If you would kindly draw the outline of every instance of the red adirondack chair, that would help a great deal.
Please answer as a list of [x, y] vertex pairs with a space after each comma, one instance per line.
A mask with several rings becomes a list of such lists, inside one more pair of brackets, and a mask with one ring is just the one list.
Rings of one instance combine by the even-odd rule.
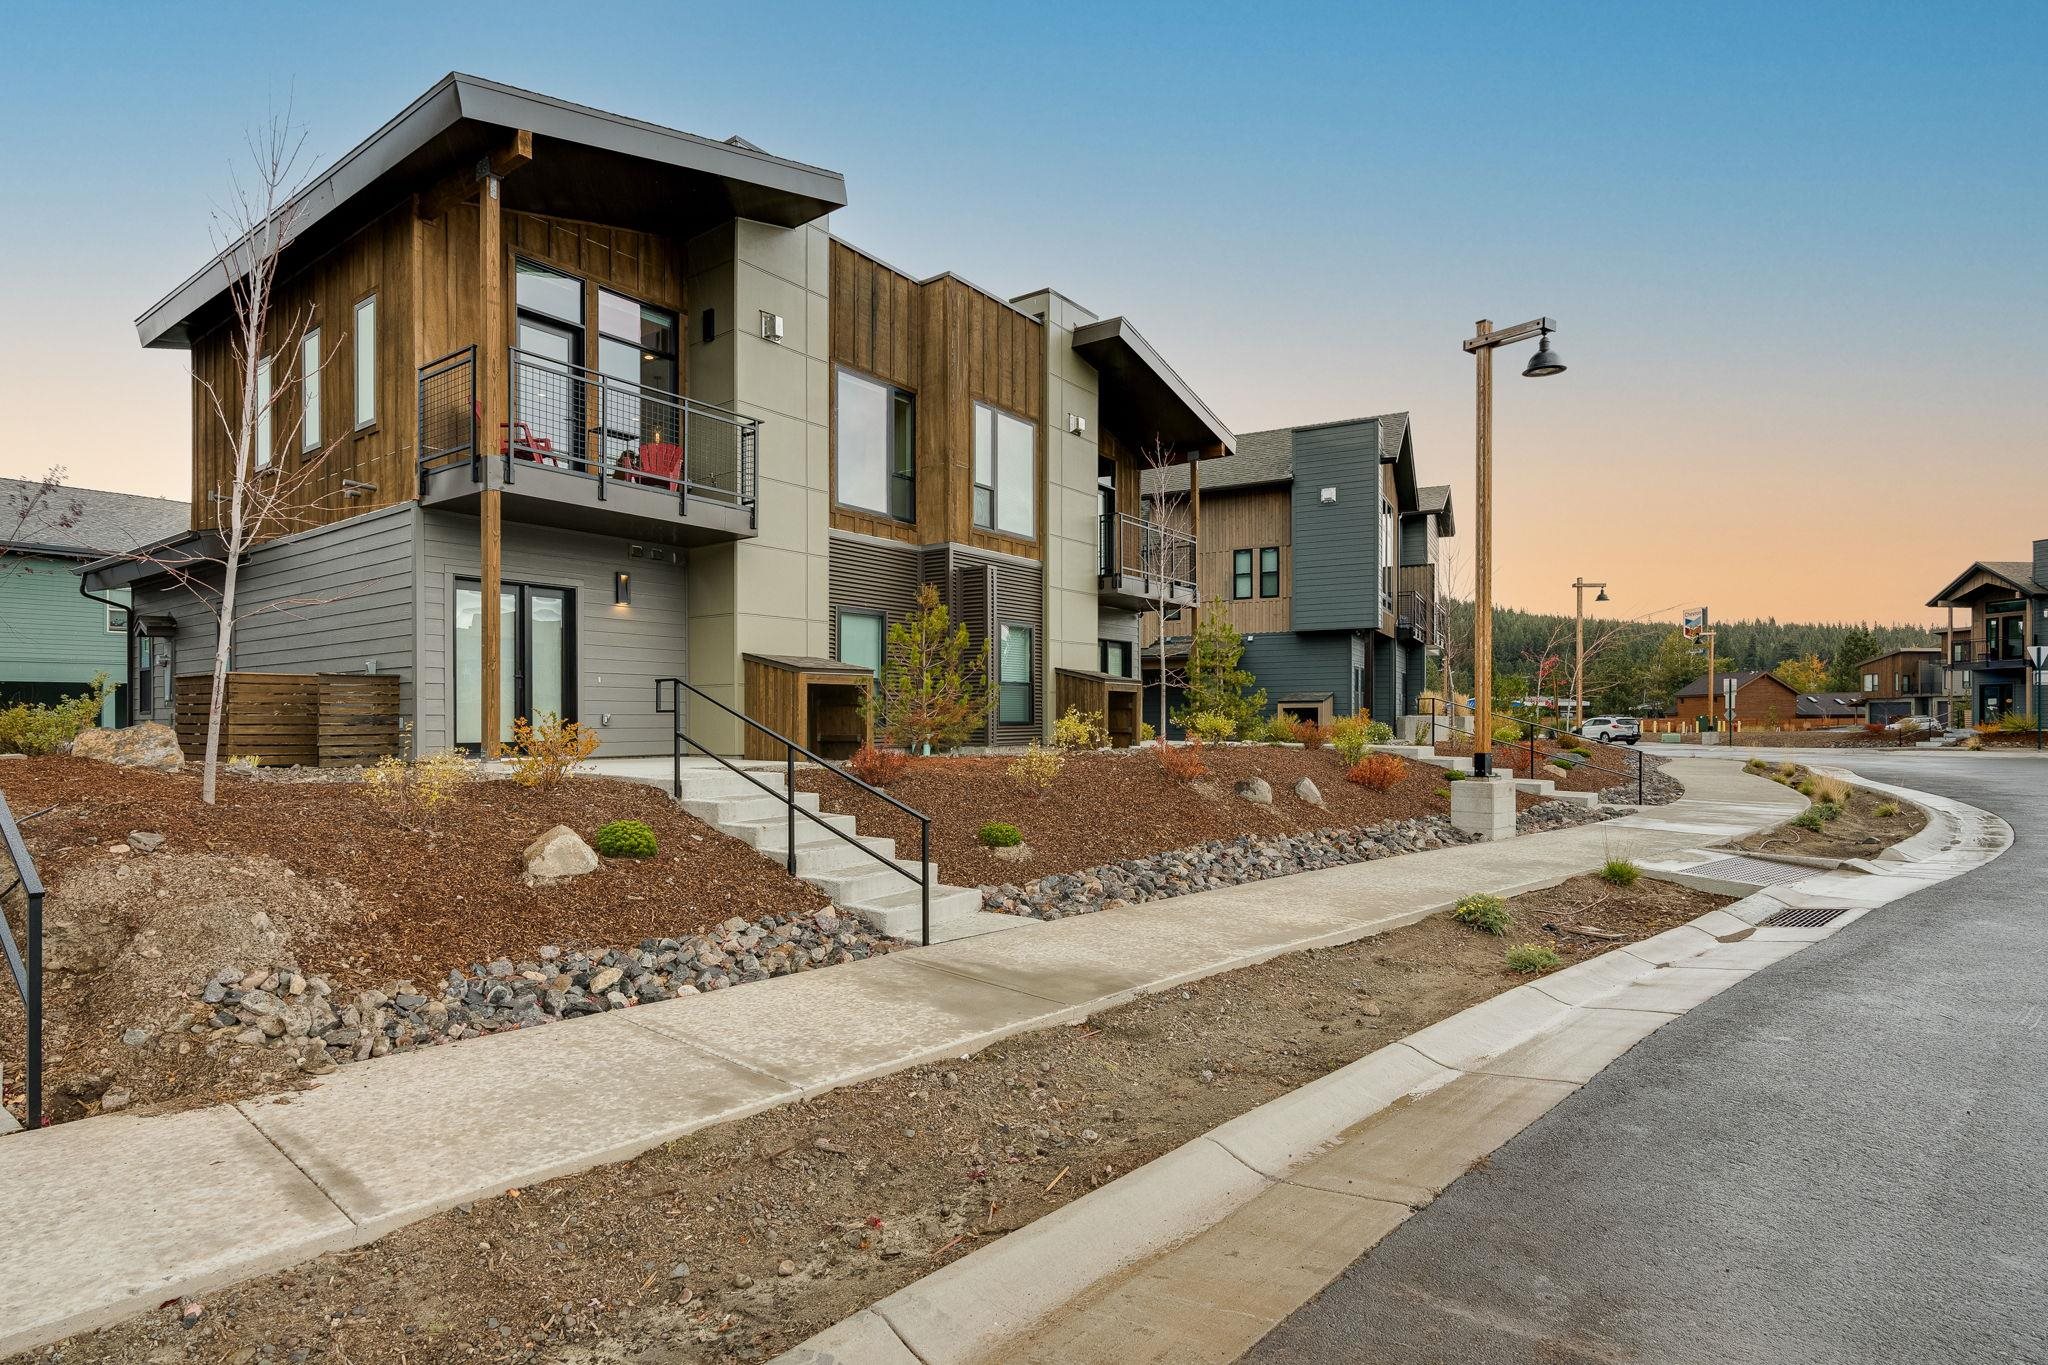
[[683, 453], [680, 445], [664, 442], [645, 442], [640, 445], [638, 455], [639, 461], [638, 482], [674, 490], [681, 482]]

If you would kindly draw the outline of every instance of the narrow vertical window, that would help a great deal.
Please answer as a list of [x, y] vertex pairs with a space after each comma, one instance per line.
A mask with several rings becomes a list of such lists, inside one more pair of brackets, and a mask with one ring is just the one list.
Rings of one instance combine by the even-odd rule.
[[272, 414], [272, 360], [267, 357], [258, 362], [255, 379], [255, 424], [252, 463], [254, 470], [268, 469], [272, 462], [273, 419]]
[[838, 657], [841, 662], [865, 667], [879, 679], [885, 658], [885, 620], [881, 614], [848, 611], [840, 613], [838, 618], [839, 640]]
[[321, 400], [321, 337], [318, 327], [307, 331], [300, 344], [299, 377], [301, 393], [301, 453], [311, 453], [322, 445]]
[[374, 425], [377, 420], [377, 362], [376, 347], [377, 299], [374, 293], [357, 302], [354, 312], [354, 425], [358, 430]]
[[1238, 600], [1250, 599], [1253, 595], [1253, 551], [1247, 548], [1234, 550], [1233, 558], [1232, 598]]
[[1264, 598], [1277, 598], [1280, 594], [1280, 552], [1278, 547], [1262, 547], [1259, 552], [1259, 597]]
[[1005, 624], [1000, 627], [998, 655], [999, 682], [998, 721], [1002, 724], [1029, 724], [1033, 719], [1032, 672], [1033, 652], [1033, 631], [1027, 627]]
[[1036, 426], [983, 404], [974, 405], [973, 517], [976, 526], [1027, 538], [1035, 536], [1035, 458]]

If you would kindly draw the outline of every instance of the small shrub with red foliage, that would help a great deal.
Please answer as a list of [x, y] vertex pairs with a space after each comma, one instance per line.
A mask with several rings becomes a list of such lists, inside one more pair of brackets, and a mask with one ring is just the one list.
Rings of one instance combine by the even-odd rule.
[[1407, 774], [1407, 762], [1399, 756], [1377, 752], [1367, 752], [1346, 774], [1347, 780], [1379, 793], [1384, 794], [1400, 783]]
[[1325, 743], [1325, 737], [1322, 729], [1316, 722], [1298, 722], [1296, 733], [1297, 739], [1309, 750], [1321, 749]]
[[1886, 733], [1885, 726], [1882, 722], [1868, 721], [1863, 724], [1863, 729], [1867, 736], [1881, 736]]
[[873, 786], [885, 787], [902, 776], [912, 762], [910, 756], [899, 750], [879, 748], [870, 743], [862, 746], [847, 762], [847, 766], [854, 776]]
[[1190, 742], [1181, 746], [1161, 744], [1154, 749], [1160, 766], [1170, 777], [1182, 782], [1192, 782], [1207, 775], [1208, 769], [1202, 757], [1200, 742]]

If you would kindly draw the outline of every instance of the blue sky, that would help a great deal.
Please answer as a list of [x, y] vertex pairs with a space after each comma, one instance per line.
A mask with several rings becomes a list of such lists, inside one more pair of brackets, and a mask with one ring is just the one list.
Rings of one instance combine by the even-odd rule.
[[288, 98], [319, 162], [343, 152], [448, 69], [463, 69], [709, 135], [740, 133], [775, 152], [843, 171], [852, 201], [834, 229], [912, 272], [951, 269], [1005, 294], [1052, 284], [1101, 313], [1127, 313], [1238, 431], [1402, 408], [1413, 410], [1425, 478], [1452, 482], [1470, 509], [1471, 371], [1457, 345], [1475, 320], [1557, 316], [1569, 373], [1546, 384], [1501, 383], [1499, 569], [1504, 600], [1533, 608], [1567, 604], [1573, 574], [1612, 579], [1615, 606], [1634, 613], [1705, 600], [1719, 612], [1927, 619], [1919, 603], [1968, 559], [2016, 557], [2048, 529], [2041, 345], [2026, 330], [2048, 311], [2047, 176], [2048, 7], [1859, 5], [1065, 6], [580, 5], [10, 6], [10, 79], [0, 86], [0, 163], [15, 199], [1, 222], [0, 422], [30, 436], [0, 467], [16, 475], [60, 462], [82, 484], [183, 493], [190, 418], [181, 356], [137, 349], [131, 321], [209, 253], [208, 216], [249, 127]]

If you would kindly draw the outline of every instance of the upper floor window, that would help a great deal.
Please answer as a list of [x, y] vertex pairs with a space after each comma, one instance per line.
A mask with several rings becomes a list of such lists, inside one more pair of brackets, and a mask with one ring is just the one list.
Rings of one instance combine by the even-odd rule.
[[319, 328], [310, 328], [300, 340], [299, 379], [301, 394], [301, 415], [300, 446], [301, 454], [316, 451], [322, 443], [321, 404], [321, 334]]
[[258, 362], [255, 378], [255, 423], [252, 465], [255, 470], [267, 469], [272, 464], [273, 454], [272, 387], [272, 359], [267, 356]]
[[1100, 640], [1101, 672], [1116, 677], [1129, 678], [1134, 676], [1132, 665], [1133, 646], [1131, 641]]
[[974, 409], [973, 518], [975, 526], [1030, 538], [1035, 535], [1035, 425], [977, 402]]
[[377, 297], [373, 292], [355, 304], [353, 347], [354, 367], [354, 427], [359, 430], [375, 425], [377, 421]]
[[1867, 692], [1874, 692], [1878, 690], [1879, 680], [1878, 675], [1866, 672], [1863, 676], [1863, 690]]
[[1395, 568], [1397, 556], [1394, 538], [1395, 517], [1392, 503], [1383, 497], [1380, 519], [1379, 538], [1380, 542], [1379, 555], [1381, 578], [1382, 611], [1392, 611], [1394, 592]]
[[1264, 598], [1277, 598], [1280, 594], [1280, 552], [1278, 546], [1262, 547], [1259, 553], [1259, 597]]
[[835, 423], [836, 476], [835, 497], [840, 504], [878, 512], [908, 523], [916, 519], [914, 413], [914, 397], [909, 393], [842, 369], [838, 372]]
[[1232, 597], [1236, 600], [1250, 599], [1253, 595], [1253, 550], [1246, 548], [1233, 551]]

